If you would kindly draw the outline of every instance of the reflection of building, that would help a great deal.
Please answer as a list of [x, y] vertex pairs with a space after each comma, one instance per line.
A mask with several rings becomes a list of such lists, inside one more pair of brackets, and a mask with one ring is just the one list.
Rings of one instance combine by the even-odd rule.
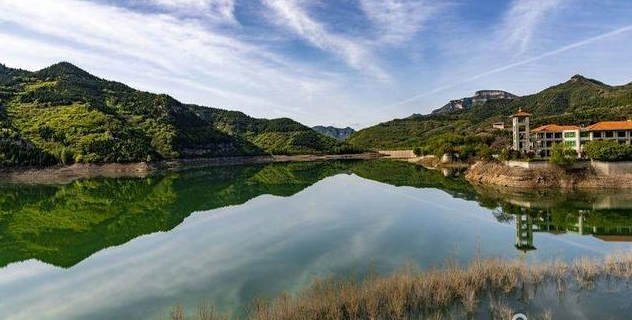
[[610, 139], [618, 141], [619, 143], [632, 144], [632, 121], [611, 121], [599, 122], [586, 127], [582, 127], [575, 125], [567, 125], [547, 124], [530, 130], [530, 114], [520, 110], [511, 116], [512, 120], [513, 138], [513, 149], [525, 153], [532, 151], [537, 155], [542, 157], [546, 157], [550, 156], [550, 150], [554, 144], [562, 143], [575, 150], [578, 154], [582, 153], [583, 147], [587, 142], [593, 140]]
[[516, 217], [516, 242], [515, 247], [519, 250], [526, 252], [533, 250], [537, 250], [533, 244], [533, 217], [528, 214], [517, 214]]
[[502, 206], [502, 214], [507, 215], [512, 215], [515, 219], [516, 235], [515, 248], [524, 252], [535, 250], [534, 241], [534, 234], [540, 233], [563, 234], [569, 233], [594, 237], [603, 241], [622, 242], [632, 242], [632, 216], [628, 215], [629, 211], [622, 212], [612, 211], [599, 211], [580, 209], [565, 210], [560, 208], [548, 209], [530, 208], [507, 204]]

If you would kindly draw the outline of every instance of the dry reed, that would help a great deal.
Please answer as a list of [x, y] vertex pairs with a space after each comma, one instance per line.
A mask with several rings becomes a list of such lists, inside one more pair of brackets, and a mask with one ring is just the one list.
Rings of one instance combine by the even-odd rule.
[[[256, 300], [247, 311], [246, 320], [292, 320], [297, 319], [314, 320], [329, 319], [334, 320], [434, 318], [439, 319], [455, 311], [468, 318], [477, 313], [480, 306], [481, 297], [488, 297], [490, 314], [496, 319], [510, 319], [513, 311], [505, 299], [514, 293], [552, 283], [562, 295], [571, 285], [583, 289], [590, 289], [601, 279], [628, 281], [632, 279], [632, 253], [619, 253], [607, 256], [603, 261], [587, 259], [578, 259], [570, 265], [562, 261], [555, 261], [532, 264], [519, 260], [487, 259], [477, 258], [465, 267], [450, 262], [443, 268], [424, 271], [409, 267], [384, 277], [372, 275], [359, 282], [352, 279], [340, 279], [330, 278], [317, 280], [309, 287], [294, 296], [284, 293], [271, 301]], [[215, 313], [206, 311], [191, 319], [202, 320], [224, 319]], [[179, 305], [172, 310], [172, 320], [187, 320], [184, 311]], [[539, 318], [552, 319], [552, 313], [548, 310]]]

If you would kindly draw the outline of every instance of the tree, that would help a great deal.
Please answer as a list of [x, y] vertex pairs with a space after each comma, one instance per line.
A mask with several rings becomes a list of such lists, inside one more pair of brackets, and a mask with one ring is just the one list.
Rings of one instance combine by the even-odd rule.
[[632, 160], [632, 145], [621, 144], [614, 140], [595, 140], [589, 142], [585, 145], [584, 150], [586, 156], [594, 160], [605, 161], [625, 161]]
[[556, 165], [564, 167], [574, 163], [577, 158], [577, 152], [569, 146], [563, 143], [557, 143], [552, 146], [551, 151], [551, 155], [549, 159], [549, 162]]

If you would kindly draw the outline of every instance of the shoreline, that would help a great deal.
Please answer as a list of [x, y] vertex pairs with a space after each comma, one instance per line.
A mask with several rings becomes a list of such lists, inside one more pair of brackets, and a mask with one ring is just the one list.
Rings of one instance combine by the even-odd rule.
[[190, 159], [181, 159], [148, 163], [144, 162], [128, 163], [87, 164], [57, 165], [42, 168], [34, 167], [0, 168], [0, 183], [52, 184], [65, 184], [78, 179], [102, 177], [106, 178], [129, 177], [143, 178], [159, 172], [174, 172], [188, 169], [221, 166], [279, 163], [284, 162], [300, 162], [342, 160], [365, 160], [382, 158], [378, 153], [368, 153], [334, 155], [330, 154], [318, 155], [280, 155], [246, 156]]
[[501, 163], [480, 161], [472, 165], [466, 172], [465, 177], [471, 183], [477, 185], [519, 189], [558, 189], [562, 191], [577, 189], [593, 189], [597, 188], [616, 189], [632, 189], [632, 174], [601, 174], [590, 168], [578, 170], [565, 170], [559, 167], [541, 168], [526, 168], [509, 166]]

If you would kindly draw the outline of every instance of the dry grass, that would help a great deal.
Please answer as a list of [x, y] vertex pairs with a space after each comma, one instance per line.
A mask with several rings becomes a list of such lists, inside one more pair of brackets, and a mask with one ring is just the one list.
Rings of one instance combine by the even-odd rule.
[[[534, 292], [542, 285], [554, 285], [562, 295], [571, 286], [583, 289], [591, 289], [598, 280], [628, 281], [632, 279], [632, 253], [608, 255], [603, 261], [580, 259], [570, 264], [561, 261], [533, 264], [518, 260], [487, 259], [477, 258], [465, 267], [450, 262], [443, 268], [424, 271], [409, 267], [385, 277], [372, 275], [360, 282], [349, 279], [333, 279], [316, 280], [310, 287], [293, 296], [284, 293], [271, 301], [256, 300], [247, 310], [247, 320], [294, 319], [316, 320], [327, 319], [388, 319], [431, 318], [440, 319], [456, 312], [463, 318], [471, 318], [479, 311], [481, 297], [487, 297], [490, 315], [496, 319], [510, 319], [513, 311], [505, 299], [515, 293], [523, 292], [531, 288]], [[193, 319], [200, 320], [224, 319], [212, 311], [201, 312]], [[172, 320], [187, 320], [181, 307], [177, 306], [172, 311]], [[552, 320], [552, 313], [548, 310], [538, 318]]]

